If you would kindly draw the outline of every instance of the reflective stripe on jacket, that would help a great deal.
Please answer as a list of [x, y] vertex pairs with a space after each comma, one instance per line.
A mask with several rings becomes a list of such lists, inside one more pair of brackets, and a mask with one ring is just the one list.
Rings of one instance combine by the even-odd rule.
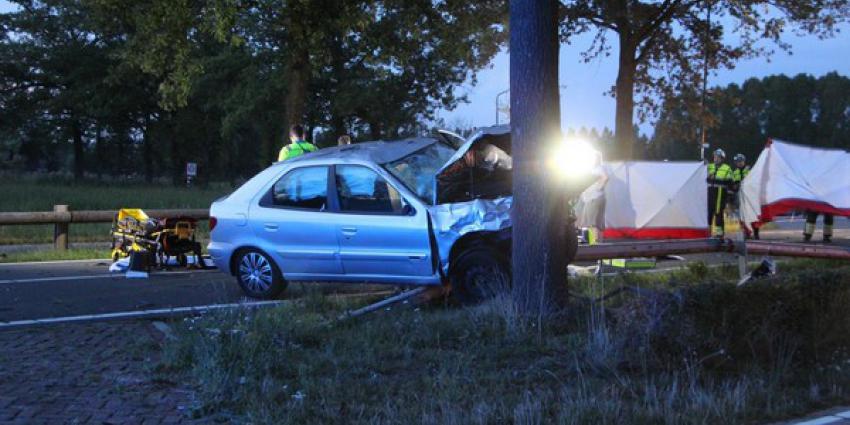
[[289, 145], [283, 147], [279, 152], [278, 161], [283, 161], [297, 157], [306, 153], [313, 152], [317, 150], [316, 146], [308, 142], [304, 141], [296, 141]]
[[739, 183], [748, 175], [750, 171], [750, 167], [748, 166], [743, 167], [745, 168], [735, 168], [732, 173], [732, 180], [737, 183]]
[[727, 164], [721, 164], [718, 166], [711, 162], [708, 166], [708, 178], [711, 180], [732, 180], [732, 171], [731, 167]]

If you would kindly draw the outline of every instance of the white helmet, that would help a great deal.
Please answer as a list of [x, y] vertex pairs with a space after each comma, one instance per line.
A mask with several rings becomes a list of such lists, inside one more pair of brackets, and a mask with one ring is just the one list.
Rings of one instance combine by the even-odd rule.
[[723, 150], [719, 148], [714, 151], [714, 155], [716, 156], [720, 156], [720, 157], [725, 159], [726, 157], [725, 151], [723, 151]]
[[745, 162], [746, 160], [746, 159], [745, 155], [739, 153], [735, 155], [734, 160], [736, 162]]

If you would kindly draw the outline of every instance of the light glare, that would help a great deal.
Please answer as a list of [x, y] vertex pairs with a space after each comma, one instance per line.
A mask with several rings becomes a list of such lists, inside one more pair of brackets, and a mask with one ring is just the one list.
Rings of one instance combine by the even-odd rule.
[[596, 164], [599, 153], [586, 140], [575, 138], [565, 138], [561, 143], [557, 143], [550, 167], [564, 177], [577, 177], [587, 175], [592, 171]]

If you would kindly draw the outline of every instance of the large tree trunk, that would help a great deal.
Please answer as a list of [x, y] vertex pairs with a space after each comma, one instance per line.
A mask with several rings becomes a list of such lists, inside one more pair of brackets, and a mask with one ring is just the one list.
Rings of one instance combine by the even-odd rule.
[[260, 151], [260, 155], [257, 156], [259, 170], [265, 169], [269, 164], [277, 161], [278, 153], [275, 149], [279, 149], [283, 146], [278, 146], [276, 143], [277, 138], [274, 130], [267, 128], [265, 128], [260, 131], [261, 146]]
[[101, 180], [107, 162], [103, 153], [104, 147], [104, 143], [102, 138], [102, 134], [103, 130], [99, 123], [95, 127], [96, 132], [95, 137], [94, 153], [96, 166], [96, 171], [97, 179]]
[[331, 129], [335, 138], [335, 142], [341, 136], [349, 134], [346, 127], [344, 117], [340, 114], [336, 113], [331, 116], [330, 125], [331, 123]]
[[381, 123], [379, 120], [372, 119], [368, 121], [368, 125], [370, 134], [370, 138], [374, 141], [381, 140], [383, 131]]
[[512, 0], [510, 6], [510, 71], [513, 179], [512, 239], [513, 298], [521, 312], [528, 317], [544, 317], [553, 311], [555, 288], [566, 286], [566, 271], [564, 230], [566, 226], [565, 205], [561, 188], [556, 177], [546, 166], [546, 154], [554, 143], [560, 143], [560, 121], [558, 79], [558, 56], [559, 50], [557, 0]]
[[75, 119], [71, 124], [71, 128], [73, 140], [73, 162], [74, 178], [78, 181], [83, 179], [85, 170], [84, 159], [83, 130], [81, 123]]
[[634, 96], [635, 76], [637, 64], [635, 57], [636, 53], [636, 45], [630, 38], [628, 34], [620, 34], [619, 66], [615, 92], [616, 100], [616, 113], [615, 130], [616, 150], [623, 159], [632, 159], [634, 144], [634, 125], [633, 121], [634, 109]]
[[143, 154], [145, 182], [148, 183], [152, 183], [154, 170], [153, 169], [154, 164], [153, 151], [153, 147], [151, 137], [150, 122], [148, 117], [146, 116], [144, 120], [144, 126], [142, 131], [143, 141]]
[[307, 49], [299, 48], [294, 51], [289, 63], [287, 71], [288, 82], [287, 89], [287, 94], [285, 100], [285, 115], [284, 132], [288, 133], [290, 126], [297, 124], [303, 124], [306, 109], [305, 105], [307, 97], [307, 91], [310, 78], [310, 71], [309, 54]]
[[180, 144], [174, 134], [173, 129], [175, 126], [173, 122], [168, 122], [164, 130], [164, 134], [171, 134], [168, 136], [168, 143], [170, 148], [172, 185], [176, 186], [180, 186], [184, 183], [183, 179], [184, 171], [183, 159], [180, 154]]

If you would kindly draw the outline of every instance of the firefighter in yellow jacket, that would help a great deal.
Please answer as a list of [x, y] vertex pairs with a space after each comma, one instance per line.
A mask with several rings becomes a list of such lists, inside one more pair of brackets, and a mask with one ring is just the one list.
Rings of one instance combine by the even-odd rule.
[[723, 162], [725, 159], [725, 152], [721, 149], [714, 150], [713, 162], [708, 165], [708, 222], [714, 237], [724, 237], [724, 214], [729, 188], [733, 183], [733, 170], [729, 165]]

